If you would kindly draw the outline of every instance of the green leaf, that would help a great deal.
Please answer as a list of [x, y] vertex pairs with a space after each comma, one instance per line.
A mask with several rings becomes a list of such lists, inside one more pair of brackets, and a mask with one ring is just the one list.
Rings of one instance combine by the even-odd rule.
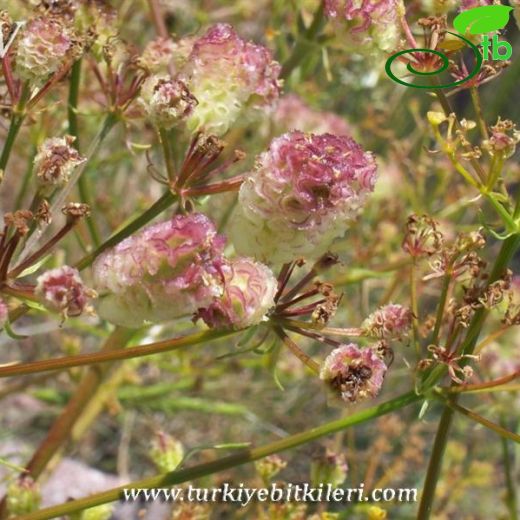
[[480, 34], [487, 33], [499, 30], [505, 27], [509, 20], [509, 15], [513, 8], [508, 6], [500, 5], [489, 5], [475, 8], [462, 12], [454, 19], [453, 24], [456, 30], [462, 34]]

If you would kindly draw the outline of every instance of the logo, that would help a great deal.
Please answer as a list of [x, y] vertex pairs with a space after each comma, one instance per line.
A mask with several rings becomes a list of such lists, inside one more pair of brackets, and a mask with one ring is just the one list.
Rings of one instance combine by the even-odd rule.
[[4, 27], [4, 23], [0, 23], [0, 59], [4, 59], [13, 43], [19, 31], [27, 22], [16, 22], [13, 29], [8, 37], [7, 42], [4, 42], [3, 33]]
[[[437, 75], [447, 70], [449, 66], [449, 58], [443, 52], [433, 49], [423, 48], [407, 49], [393, 54], [386, 62], [385, 69], [388, 76], [394, 81], [405, 86], [422, 89], [443, 89], [457, 86], [465, 83], [477, 75], [481, 68], [484, 60], [490, 59], [504, 61], [510, 59], [512, 55], [512, 45], [508, 42], [499, 40], [496, 34], [491, 38], [486, 34], [502, 29], [507, 25], [512, 7], [501, 5], [489, 5], [470, 9], [459, 14], [454, 20], [453, 25], [457, 32], [445, 31], [450, 35], [463, 42], [473, 53], [475, 61], [473, 68], [465, 78], [450, 83], [435, 85], [420, 85], [405, 81], [399, 78], [393, 73], [392, 68], [394, 61], [410, 53], [415, 60], [420, 52], [437, 56], [441, 61], [441, 65], [436, 70], [430, 71], [417, 70], [409, 61], [406, 66], [407, 70], [412, 74], [425, 77]], [[483, 34], [481, 43], [482, 51], [470, 40], [471, 36]]]

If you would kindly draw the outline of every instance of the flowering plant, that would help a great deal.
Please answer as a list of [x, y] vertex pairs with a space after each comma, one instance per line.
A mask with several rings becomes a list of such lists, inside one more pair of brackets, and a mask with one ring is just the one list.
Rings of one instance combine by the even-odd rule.
[[[135, 0], [12, 0], [0, 9], [0, 402], [0, 519], [41, 520], [60, 517], [88, 520], [129, 517], [321, 519], [448, 518], [518, 518], [518, 400], [520, 300], [520, 203], [516, 90], [519, 70], [514, 61], [487, 62], [466, 82], [460, 82], [472, 65], [448, 30], [461, 11], [491, 4], [486, 0], [309, 0], [304, 2]], [[215, 498], [234, 481], [238, 490], [278, 487], [288, 493], [301, 481], [321, 491], [360, 491], [357, 500], [261, 501], [230, 505]], [[137, 504], [119, 504], [122, 483], [127, 490], [184, 486], [201, 477], [214, 494], [211, 505], [200, 488], [196, 504], [181, 500], [138, 509]], [[398, 73], [421, 73], [429, 83], [414, 91], [392, 81], [384, 71], [389, 59]], [[506, 35], [516, 50], [519, 37], [512, 17]], [[438, 77], [440, 55], [447, 56], [443, 79]], [[383, 498], [397, 488], [409, 498]], [[510, 0], [517, 19], [520, 3]]]

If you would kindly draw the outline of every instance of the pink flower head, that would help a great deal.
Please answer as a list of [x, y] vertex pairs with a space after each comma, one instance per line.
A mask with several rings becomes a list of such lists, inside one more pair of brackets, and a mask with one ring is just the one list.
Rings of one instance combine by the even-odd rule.
[[222, 253], [225, 243], [225, 238], [217, 234], [214, 224], [202, 214], [192, 214], [188, 216], [176, 216], [170, 220], [149, 226], [137, 234], [128, 238], [112, 249], [100, 255], [93, 266], [96, 288], [105, 295], [101, 298], [99, 313], [102, 317], [116, 324], [131, 327], [139, 327], [145, 322], [160, 322], [191, 314], [199, 308], [206, 306], [223, 293], [223, 263]]
[[369, 47], [376, 47], [384, 51], [393, 51], [398, 44], [400, 31], [398, 18], [399, 0], [325, 0], [325, 12], [328, 17], [342, 22], [346, 22], [348, 30], [341, 35], [351, 37], [352, 42], [358, 44], [356, 48]]
[[192, 112], [197, 103], [195, 99], [188, 90], [185, 84], [181, 81], [174, 79], [167, 75], [155, 75], [148, 78], [143, 85], [139, 101], [149, 119], [158, 127], [166, 129], [171, 129], [182, 120], [187, 118]]
[[51, 310], [62, 313], [66, 317], [75, 317], [81, 315], [88, 307], [89, 300], [95, 297], [96, 293], [85, 286], [81, 278], [77, 269], [68, 266], [65, 266], [48, 271], [38, 278], [35, 293], [42, 299], [44, 304]]
[[262, 46], [241, 39], [230, 24], [216, 24], [208, 29], [205, 35], [195, 41], [185, 66], [180, 75], [185, 77], [189, 88], [199, 103], [187, 124], [194, 131], [202, 130], [210, 134], [223, 135], [234, 122], [242, 109], [253, 95], [268, 103], [279, 96], [280, 84], [279, 77], [281, 66], [273, 59], [269, 50]]
[[139, 59], [139, 64], [151, 73], [168, 72], [168, 65], [173, 61], [176, 48], [175, 42], [170, 38], [159, 37], [148, 44]]
[[365, 334], [374, 337], [382, 339], [398, 339], [406, 335], [411, 327], [412, 319], [412, 313], [410, 309], [396, 304], [388, 304], [383, 306], [370, 315], [362, 324], [362, 328]]
[[73, 47], [72, 35], [64, 24], [56, 18], [48, 17], [41, 17], [32, 20], [26, 26], [19, 42], [16, 57], [16, 71], [22, 80], [38, 83], [42, 83], [52, 74], [58, 71], [63, 64], [65, 59]]
[[278, 128], [283, 128], [283, 131], [299, 130], [305, 132], [310, 132], [318, 134], [323, 133], [329, 133], [337, 135], [350, 135], [351, 133], [348, 125], [345, 119], [331, 112], [325, 112], [314, 110], [309, 106], [300, 98], [292, 93], [279, 99], [273, 119]]
[[225, 279], [224, 291], [221, 297], [215, 299], [208, 307], [200, 309], [197, 316], [203, 319], [208, 326], [214, 328], [233, 328], [240, 329], [260, 323], [269, 309], [274, 306], [274, 299], [277, 289], [277, 281], [270, 269], [264, 265], [247, 258], [240, 258], [231, 262], [223, 268]]
[[237, 252], [252, 256], [262, 261], [276, 263], [291, 261], [298, 257], [318, 257], [326, 251], [336, 237], [343, 236], [347, 225], [361, 210], [369, 193], [373, 191], [376, 178], [376, 163], [371, 153], [365, 152], [351, 137], [328, 134], [316, 135], [293, 131], [273, 140], [268, 151], [259, 156], [255, 171], [250, 174], [241, 187], [239, 194], [239, 210], [235, 213], [232, 225], [232, 234]]
[[8, 320], [9, 313], [7, 304], [1, 299], [0, 300], [0, 327], [4, 326]]
[[333, 350], [323, 363], [320, 373], [320, 378], [327, 383], [334, 396], [350, 403], [377, 396], [382, 385], [387, 368], [385, 364], [372, 348], [360, 348], [352, 343], [343, 345]]

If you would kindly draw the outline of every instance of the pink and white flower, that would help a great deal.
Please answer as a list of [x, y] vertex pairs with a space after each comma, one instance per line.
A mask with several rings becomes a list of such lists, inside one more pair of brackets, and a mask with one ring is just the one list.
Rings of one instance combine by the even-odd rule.
[[190, 315], [200, 308], [210, 305], [215, 297], [221, 296], [224, 291], [223, 259], [222, 254], [225, 243], [225, 238], [217, 234], [214, 224], [204, 215], [195, 213], [187, 216], [176, 216], [170, 220], [151, 225], [135, 235], [128, 238], [110, 250], [100, 255], [93, 266], [95, 285], [102, 295], [98, 310], [100, 316], [116, 324], [136, 328], [147, 322], [155, 323]]
[[240, 329], [255, 325], [261, 322], [270, 308], [274, 307], [274, 299], [277, 289], [277, 281], [270, 269], [264, 265], [247, 258], [241, 258], [231, 261], [223, 267], [225, 282], [223, 295], [216, 299], [207, 307], [199, 310], [197, 316], [203, 319], [210, 328], [231, 328]]
[[343, 236], [348, 225], [362, 209], [368, 194], [373, 191], [376, 178], [376, 163], [371, 153], [364, 151], [351, 137], [328, 134], [316, 135], [293, 131], [273, 140], [268, 151], [258, 157], [255, 171], [251, 172], [242, 185], [239, 194], [239, 207], [232, 220], [231, 231], [233, 242], [238, 253], [255, 257], [259, 260], [276, 264], [293, 260], [299, 257], [316, 258], [325, 252], [336, 238]]

